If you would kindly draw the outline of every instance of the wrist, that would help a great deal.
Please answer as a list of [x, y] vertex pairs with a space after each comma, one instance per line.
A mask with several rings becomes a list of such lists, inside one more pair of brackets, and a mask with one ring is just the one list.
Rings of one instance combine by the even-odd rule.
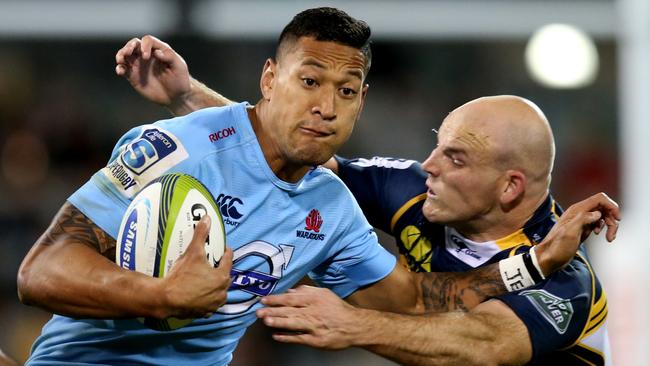
[[164, 278], [159, 278], [151, 277], [150, 285], [148, 287], [148, 297], [151, 301], [147, 304], [148, 312], [147, 316], [158, 320], [163, 320], [175, 315], [174, 307], [167, 287]]
[[354, 309], [348, 326], [349, 332], [346, 332], [347, 343], [348, 343], [350, 347], [366, 347], [381, 344], [380, 336], [387, 330], [382, 326], [383, 320], [382, 313], [374, 310], [351, 307]]
[[190, 113], [197, 109], [193, 104], [192, 101], [193, 96], [196, 92], [196, 88], [193, 82], [190, 82], [190, 87], [188, 91], [182, 93], [170, 100], [169, 104], [165, 106], [173, 115], [178, 116], [182, 116]]
[[546, 277], [553, 273], [558, 265], [554, 263], [553, 256], [548, 251], [548, 245], [543, 242], [533, 247], [535, 248], [535, 253], [539, 267], [541, 273]]
[[521, 290], [535, 285], [543, 281], [546, 277], [542, 270], [537, 256], [535, 250], [535, 246], [527, 252], [504, 259], [499, 262], [499, 269], [503, 283], [509, 292]]

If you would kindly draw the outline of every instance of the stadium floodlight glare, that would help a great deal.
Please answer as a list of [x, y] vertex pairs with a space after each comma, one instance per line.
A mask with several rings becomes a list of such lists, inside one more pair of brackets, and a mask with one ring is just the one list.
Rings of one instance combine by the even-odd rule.
[[550, 24], [542, 27], [535, 32], [528, 42], [525, 53], [526, 66], [532, 78], [544, 86], [552, 88], [577, 88], [586, 86], [593, 82], [596, 76], [599, 66], [597, 49], [592, 39], [583, 31], [571, 25], [561, 24]]

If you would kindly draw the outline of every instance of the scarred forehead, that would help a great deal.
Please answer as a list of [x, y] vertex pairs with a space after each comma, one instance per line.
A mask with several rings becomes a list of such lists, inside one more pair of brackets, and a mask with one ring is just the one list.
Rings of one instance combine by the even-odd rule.
[[296, 43], [283, 51], [281, 58], [289, 62], [296, 62], [301, 65], [323, 68], [338, 72], [342, 72], [357, 77], [362, 80], [365, 78], [364, 72], [366, 64], [366, 59], [361, 50], [334, 42], [326, 41], [318, 41], [310, 37], [303, 37], [294, 42]]
[[441, 126], [438, 137], [439, 143], [447, 145], [451, 147], [462, 149], [468, 152], [486, 153], [490, 147], [490, 136], [481, 128], [480, 124], [473, 123], [464, 119], [459, 116], [452, 113], [445, 120]]

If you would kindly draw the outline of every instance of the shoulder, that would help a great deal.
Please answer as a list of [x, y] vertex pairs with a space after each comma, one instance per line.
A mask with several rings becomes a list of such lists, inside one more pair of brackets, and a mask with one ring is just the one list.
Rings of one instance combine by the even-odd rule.
[[166, 130], [178, 136], [182, 139], [194, 142], [200, 142], [215, 143], [219, 142], [224, 143], [228, 140], [239, 140], [250, 137], [250, 126], [246, 110], [247, 104], [241, 103], [233, 105], [222, 107], [205, 108], [184, 116], [169, 119], [156, 122], [154, 125]]

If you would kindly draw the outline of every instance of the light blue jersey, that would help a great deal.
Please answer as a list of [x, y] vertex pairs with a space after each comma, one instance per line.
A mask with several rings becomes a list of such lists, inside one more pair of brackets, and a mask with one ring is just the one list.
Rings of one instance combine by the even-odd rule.
[[46, 325], [34, 345], [28, 365], [94, 364], [117, 365], [218, 365], [227, 364], [236, 345], [248, 326], [255, 321], [255, 310], [261, 306], [259, 298], [268, 294], [285, 292], [308, 273], [317, 282], [345, 298], [360, 287], [381, 280], [393, 270], [396, 259], [378, 244], [377, 238], [351, 194], [338, 178], [324, 168], [311, 169], [299, 183], [291, 184], [277, 178], [267, 164], [249, 121], [245, 103], [228, 107], [205, 109], [183, 117], [166, 120], [132, 129], [116, 145], [109, 163], [68, 199], [68, 200], [110, 235], [116, 237], [122, 216], [133, 196], [150, 181], [167, 172], [183, 172], [198, 178], [211, 191], [222, 213], [227, 234], [227, 244], [234, 249], [233, 281], [228, 293], [228, 302], [210, 319], [197, 319], [184, 328], [169, 332], [158, 332], [145, 327], [136, 320], [78, 320], [56, 315]]

